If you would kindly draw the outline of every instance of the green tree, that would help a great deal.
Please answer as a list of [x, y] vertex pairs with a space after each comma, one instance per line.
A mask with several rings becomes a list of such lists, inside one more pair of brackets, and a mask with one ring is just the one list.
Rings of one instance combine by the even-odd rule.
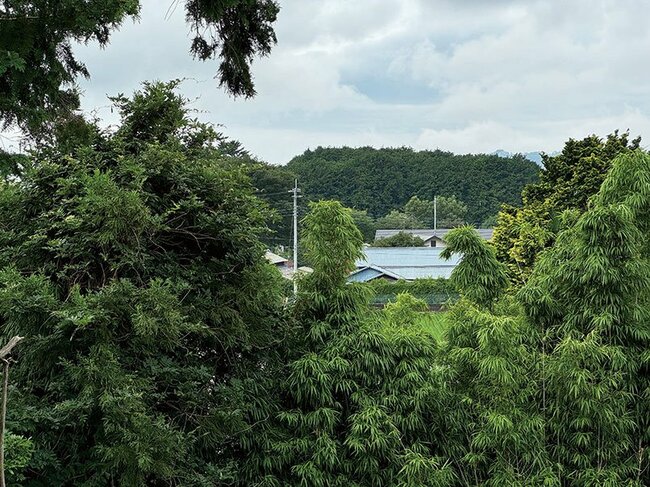
[[[8, 0], [0, 4], [0, 120], [5, 127], [15, 123], [32, 131], [41, 131], [45, 122], [78, 106], [78, 94], [72, 85], [78, 76], [89, 76], [87, 69], [74, 55], [71, 43], [97, 41], [101, 47], [108, 44], [110, 35], [127, 17], [136, 17], [140, 9], [140, 0], [105, 0], [101, 2], [33, 0]], [[278, 4], [272, 0], [185, 0], [187, 22], [193, 35], [190, 51], [194, 57], [203, 61], [218, 57], [219, 65], [217, 79], [233, 95], [253, 96], [255, 92], [250, 67], [254, 57], [268, 55], [276, 40], [273, 28], [279, 9]]]
[[425, 245], [423, 239], [416, 235], [401, 231], [396, 234], [389, 237], [382, 238], [374, 241], [372, 246], [377, 247], [421, 247]]
[[425, 225], [419, 220], [413, 217], [413, 216], [397, 210], [393, 210], [385, 216], [377, 219], [377, 227], [383, 229], [412, 229], [425, 228]]
[[271, 233], [263, 236], [263, 240], [271, 248], [280, 245], [287, 247], [292, 246], [293, 218], [293, 202], [290, 192], [294, 185], [295, 175], [284, 167], [265, 163], [260, 163], [253, 161], [250, 174], [253, 183], [256, 188], [256, 193], [258, 197], [267, 203], [274, 213], [269, 225]]
[[254, 194], [244, 165], [237, 159], [223, 156], [215, 146], [214, 130], [188, 119], [184, 99], [173, 92], [173, 84], [148, 84], [131, 98], [120, 97], [115, 100], [122, 122], [113, 134], [95, 130], [92, 143], [65, 150], [70, 144], [44, 147], [32, 156], [34, 162], [16, 181], [0, 186], [0, 335], [26, 337], [13, 367], [8, 429], [33, 440], [33, 454], [25, 474], [27, 485], [212, 485], [233, 480], [231, 447], [240, 431], [251, 429], [257, 414], [264, 414], [263, 400], [253, 404], [248, 395], [262, 387], [273, 369], [278, 337], [284, 335], [278, 275], [264, 260], [259, 235], [264, 229], [266, 211]]
[[650, 480], [648, 445], [650, 440], [648, 419], [650, 380], [647, 353], [650, 342], [650, 263], [646, 236], [650, 203], [650, 156], [638, 150], [615, 157], [609, 174], [591, 205], [569, 228], [560, 233], [554, 246], [541, 254], [528, 282], [520, 294], [529, 318], [543, 336], [544, 392], [542, 405], [547, 425], [547, 447], [562, 476], [573, 485], [647, 485]]
[[516, 303], [504, 294], [508, 282], [505, 266], [496, 259], [495, 252], [472, 228], [462, 227], [448, 232], [448, 246], [442, 254], [447, 258], [453, 253], [462, 253], [462, 260], [452, 273], [451, 280], [461, 294], [461, 300], [452, 306], [449, 319], [451, 325], [447, 335], [447, 343], [441, 358], [442, 364], [450, 370], [454, 395], [447, 419], [449, 430], [445, 436], [444, 447], [464, 485], [481, 485], [494, 486], [555, 485], [555, 477], [548, 467], [549, 463], [545, 448], [544, 423], [537, 404], [539, 388], [536, 347], [538, 335], [525, 319]]
[[418, 313], [428, 311], [428, 306], [426, 302], [408, 293], [399, 293], [394, 301], [386, 303], [384, 310], [385, 315], [387, 320], [391, 323], [398, 326], [406, 326], [415, 323], [417, 319]]
[[505, 206], [499, 214], [493, 238], [499, 259], [508, 265], [511, 278], [514, 282], [523, 283], [530, 274], [537, 255], [540, 251], [552, 245], [558, 233], [563, 227], [560, 215], [566, 210], [577, 210], [583, 213], [588, 207], [589, 199], [598, 192], [615, 158], [620, 154], [624, 154], [639, 148], [640, 138], [630, 141], [628, 132], [620, 134], [616, 131], [604, 140], [594, 135], [581, 140], [570, 139], [565, 145], [561, 153], [556, 156], [543, 156], [544, 168], [541, 172], [539, 182], [526, 187], [523, 192], [523, 208]]
[[467, 206], [454, 196], [447, 197], [445, 196], [439, 196], [436, 200], [437, 206], [438, 228], [454, 228], [466, 224]]
[[470, 227], [466, 226], [451, 230], [445, 237], [446, 246], [441, 254], [441, 258], [448, 259], [457, 252], [463, 256], [462, 260], [452, 273], [451, 282], [465, 296], [477, 305], [490, 309], [495, 301], [504, 293], [508, 283], [506, 267], [496, 259], [494, 248], [478, 235], [476, 231]]
[[295, 313], [299, 326], [298, 338], [293, 346], [295, 355], [288, 365], [288, 375], [279, 385], [281, 401], [275, 424], [264, 434], [248, 441], [247, 466], [240, 484], [338, 486], [396, 485], [405, 487], [453, 485], [454, 473], [444, 461], [436, 455], [436, 432], [443, 422], [441, 405], [445, 396], [441, 370], [432, 367], [436, 351], [436, 341], [407, 320], [378, 321], [377, 316], [368, 312], [366, 287], [346, 284], [348, 274], [361, 254], [362, 237], [353, 221], [350, 211], [334, 200], [313, 204], [304, 224], [304, 246], [315, 271], [301, 281]]
[[404, 206], [404, 213], [420, 223], [421, 227], [419, 228], [433, 228], [434, 209], [434, 205], [433, 201], [422, 199], [417, 196], [413, 196]]
[[480, 227], [481, 228], [494, 228], [497, 224], [497, 215], [491, 215], [481, 222]]
[[374, 240], [377, 227], [375, 220], [369, 215], [366, 210], [351, 209], [351, 214], [356, 226], [361, 232], [363, 236], [365, 242], [371, 242]]

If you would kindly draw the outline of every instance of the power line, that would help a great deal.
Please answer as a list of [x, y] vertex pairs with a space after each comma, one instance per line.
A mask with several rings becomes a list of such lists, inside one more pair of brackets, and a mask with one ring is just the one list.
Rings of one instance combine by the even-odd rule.
[[273, 196], [286, 195], [286, 192], [288, 191], [275, 192], [271, 193], [267, 193], [263, 191], [256, 191], [255, 193], [254, 191], [255, 196], [261, 197], [268, 196]]

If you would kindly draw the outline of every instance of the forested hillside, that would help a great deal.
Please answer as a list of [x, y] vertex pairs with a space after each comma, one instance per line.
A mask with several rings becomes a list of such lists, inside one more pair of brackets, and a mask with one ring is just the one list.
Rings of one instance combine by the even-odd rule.
[[468, 206], [467, 222], [478, 224], [497, 213], [502, 203], [517, 205], [521, 203], [520, 193], [524, 186], [537, 180], [539, 169], [535, 163], [518, 156], [508, 159], [501, 158], [495, 155], [458, 155], [441, 151], [416, 151], [410, 148], [375, 149], [370, 147], [356, 148], [318, 148], [293, 158], [285, 168], [297, 175], [305, 195], [309, 200], [326, 199], [336, 199], [351, 207], [367, 211], [372, 217], [379, 217], [401, 207], [414, 195], [430, 200], [434, 195], [455, 196]]

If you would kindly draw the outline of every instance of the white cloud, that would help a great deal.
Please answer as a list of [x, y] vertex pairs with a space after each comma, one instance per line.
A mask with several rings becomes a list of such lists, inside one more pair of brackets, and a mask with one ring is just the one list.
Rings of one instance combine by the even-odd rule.
[[650, 13], [650, 4], [644, 0], [630, 0], [626, 2], [573, 0], [563, 2], [498, 0], [489, 2], [478, 0], [280, 0], [282, 8], [277, 25], [278, 44], [268, 58], [256, 60], [253, 66], [258, 94], [254, 100], [233, 100], [215, 85], [216, 62], [203, 63], [190, 59], [188, 35], [181, 4], [169, 19], [156, 0], [144, 0], [140, 24], [126, 23], [103, 52], [93, 45], [77, 49], [87, 63], [93, 79], [81, 83], [86, 93], [84, 108], [104, 107], [97, 112], [108, 121], [115, 121], [104, 95], [132, 91], [145, 79], [191, 78], [182, 88], [207, 121], [224, 124], [227, 132], [265, 160], [284, 163], [292, 156], [317, 145], [413, 145], [419, 148], [440, 148], [457, 152], [557, 150], [568, 137], [583, 137], [591, 133], [605, 135], [617, 128], [650, 137], [650, 69], [644, 61], [650, 49], [650, 31], [642, 22]]

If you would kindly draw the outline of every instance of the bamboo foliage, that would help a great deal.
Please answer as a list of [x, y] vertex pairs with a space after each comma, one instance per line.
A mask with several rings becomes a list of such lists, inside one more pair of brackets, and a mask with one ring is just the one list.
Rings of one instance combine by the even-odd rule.
[[562, 465], [562, 476], [576, 485], [647, 485], [650, 481], [648, 463], [648, 368], [647, 355], [650, 344], [650, 317], [649, 313], [650, 269], [644, 232], [648, 227], [650, 161], [647, 155], [638, 151], [618, 158], [600, 193], [593, 200], [590, 209], [580, 217], [572, 228], [561, 233], [555, 246], [542, 254], [529, 282], [520, 294], [530, 320], [544, 336], [542, 351], [545, 362], [545, 420], [547, 424], [547, 449], [555, 464]]
[[250, 453], [242, 483], [252, 485], [355, 486], [396, 485], [405, 487], [453, 485], [454, 474], [448, 461], [437, 455], [436, 438], [445, 401], [444, 370], [435, 366], [437, 350], [435, 341], [412, 325], [413, 315], [408, 309], [422, 303], [408, 301], [400, 303], [399, 320], [383, 320], [371, 313], [361, 286], [344, 284], [347, 273], [360, 253], [362, 240], [347, 210], [335, 201], [312, 204], [311, 212], [305, 220], [304, 243], [315, 272], [302, 280], [295, 311], [305, 338], [296, 344], [301, 350], [287, 366], [287, 377], [281, 384], [283, 401], [279, 404], [274, 424]]

